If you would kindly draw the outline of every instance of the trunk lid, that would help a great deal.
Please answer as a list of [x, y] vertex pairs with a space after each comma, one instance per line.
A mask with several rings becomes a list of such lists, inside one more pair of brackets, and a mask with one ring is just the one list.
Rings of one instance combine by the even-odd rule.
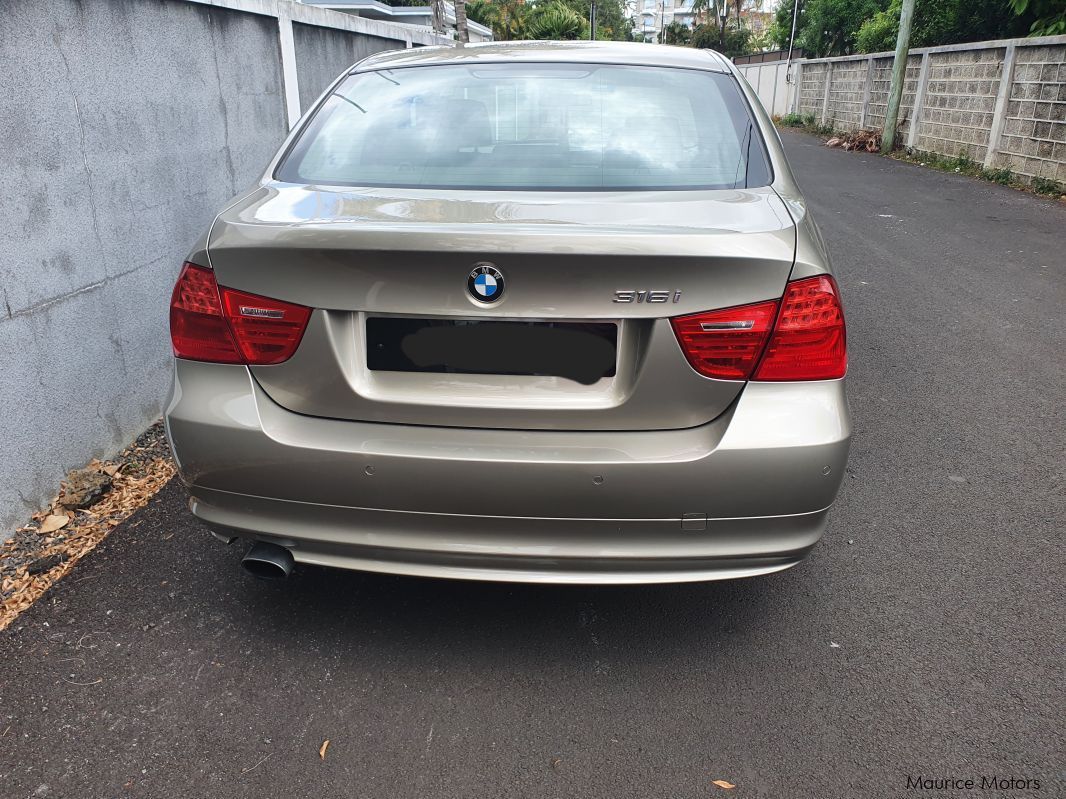
[[[717, 417], [735, 399], [743, 383], [704, 378], [690, 368], [670, 328], [669, 317], [780, 297], [792, 267], [796, 235], [785, 205], [770, 188], [700, 191], [579, 192], [497, 192], [335, 188], [274, 184], [255, 190], [221, 214], [212, 229], [208, 253], [220, 285], [316, 308], [296, 355], [285, 363], [251, 370], [264, 389], [281, 406], [307, 415], [397, 423], [521, 429], [663, 429], [696, 426]], [[553, 374], [459, 373], [391, 370], [388, 360], [367, 358], [368, 343], [379, 348], [388, 331], [408, 329], [406, 319], [431, 320], [432, 327], [458, 328], [467, 340], [489, 343], [501, 333], [520, 341], [559, 342], [558, 330], [591, 330], [617, 348], [615, 367], [591, 384]], [[506, 289], [492, 305], [476, 301], [467, 282], [475, 265], [488, 262], [504, 276]], [[472, 340], [470, 326], [456, 320], [505, 321], [524, 324], [486, 327]], [[528, 339], [530, 329], [556, 328], [555, 338]]]

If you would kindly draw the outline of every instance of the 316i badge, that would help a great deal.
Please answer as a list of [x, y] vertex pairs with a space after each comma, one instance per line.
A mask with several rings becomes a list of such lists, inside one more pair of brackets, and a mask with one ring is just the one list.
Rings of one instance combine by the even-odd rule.
[[488, 303], [496, 302], [502, 297], [505, 284], [503, 275], [493, 264], [486, 262], [479, 262], [468, 276], [467, 287], [472, 297], [479, 302]]

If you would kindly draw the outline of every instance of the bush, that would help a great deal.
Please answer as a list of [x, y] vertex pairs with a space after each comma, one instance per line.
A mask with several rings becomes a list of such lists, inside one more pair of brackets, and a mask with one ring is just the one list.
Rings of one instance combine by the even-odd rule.
[[735, 24], [728, 25], [724, 32], [720, 31], [717, 25], [706, 24], [696, 26], [692, 31], [690, 42], [693, 47], [703, 49], [715, 49], [730, 58], [747, 54], [750, 50], [749, 44], [751, 36], [749, 31], [737, 28]]
[[801, 115], [797, 113], [789, 113], [775, 120], [779, 126], [788, 127], [813, 127], [816, 121], [813, 114]]
[[984, 169], [982, 175], [985, 179], [998, 184], [1008, 186], [1014, 182], [1014, 176], [1010, 169]]
[[529, 38], [541, 40], [572, 40], [583, 38], [587, 35], [587, 23], [576, 11], [560, 2], [535, 5], [529, 16], [527, 31]]
[[898, 32], [898, 15], [894, 18], [889, 12], [880, 11], [862, 23], [856, 35], [855, 43], [857, 52], [868, 53], [890, 51], [895, 49]]
[[1030, 185], [1034, 192], [1041, 194], [1056, 196], [1062, 195], [1066, 195], [1066, 185], [1056, 181], [1044, 178], [1034, 178]]

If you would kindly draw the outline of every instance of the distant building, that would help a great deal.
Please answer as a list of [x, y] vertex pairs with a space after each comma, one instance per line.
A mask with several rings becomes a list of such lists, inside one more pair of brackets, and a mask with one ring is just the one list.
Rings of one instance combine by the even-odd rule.
[[767, 11], [762, 11], [750, 9], [745, 9], [741, 14], [741, 22], [743, 27], [751, 32], [755, 36], [761, 36], [768, 31], [773, 21], [774, 13]]
[[[297, 0], [303, 3], [366, 18], [415, 26], [432, 30], [432, 8], [429, 4], [422, 6], [392, 6], [377, 0]], [[471, 42], [491, 41], [494, 37], [491, 28], [468, 19], [469, 38]], [[445, 14], [448, 25], [454, 31], [455, 19], [453, 3], [445, 2]]]
[[635, 32], [647, 42], [658, 42], [661, 30], [673, 22], [678, 22], [691, 29], [696, 23], [696, 15], [692, 8], [694, 0], [631, 0], [627, 5], [631, 10], [631, 16], [636, 22]]
[[[658, 42], [660, 30], [675, 21], [691, 29], [697, 24], [697, 14], [693, 9], [693, 0], [627, 0], [626, 5], [636, 24], [635, 31], [638, 35], [642, 34], [645, 42]], [[755, 36], [761, 36], [769, 29], [774, 17], [773, 12], [747, 9], [741, 12], [741, 25]], [[712, 11], [704, 11], [704, 21], [710, 23]], [[735, 20], [735, 13], [730, 5], [730, 18]]]

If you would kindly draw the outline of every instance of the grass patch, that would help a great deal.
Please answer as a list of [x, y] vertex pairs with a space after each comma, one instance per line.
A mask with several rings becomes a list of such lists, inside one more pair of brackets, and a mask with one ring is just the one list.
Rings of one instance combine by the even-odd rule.
[[990, 169], [975, 161], [967, 155], [948, 157], [933, 153], [918, 151], [909, 152], [900, 151], [892, 154], [895, 158], [942, 171], [962, 174], [1012, 188], [1030, 191], [1037, 194], [1052, 197], [1066, 197], [1066, 186], [1060, 182], [1043, 178], [1033, 178], [1029, 181], [1007, 169], [1001, 168]]
[[1048, 196], [1056, 196], [1061, 199], [1066, 197], [1066, 185], [1060, 182], [1044, 178], [1034, 178], [1028, 187], [1036, 193]]
[[835, 132], [833, 126], [820, 124], [814, 114], [804, 114], [790, 113], [774, 119], [775, 124], [781, 127], [799, 128], [814, 135], [823, 136], [827, 136], [831, 135]]

